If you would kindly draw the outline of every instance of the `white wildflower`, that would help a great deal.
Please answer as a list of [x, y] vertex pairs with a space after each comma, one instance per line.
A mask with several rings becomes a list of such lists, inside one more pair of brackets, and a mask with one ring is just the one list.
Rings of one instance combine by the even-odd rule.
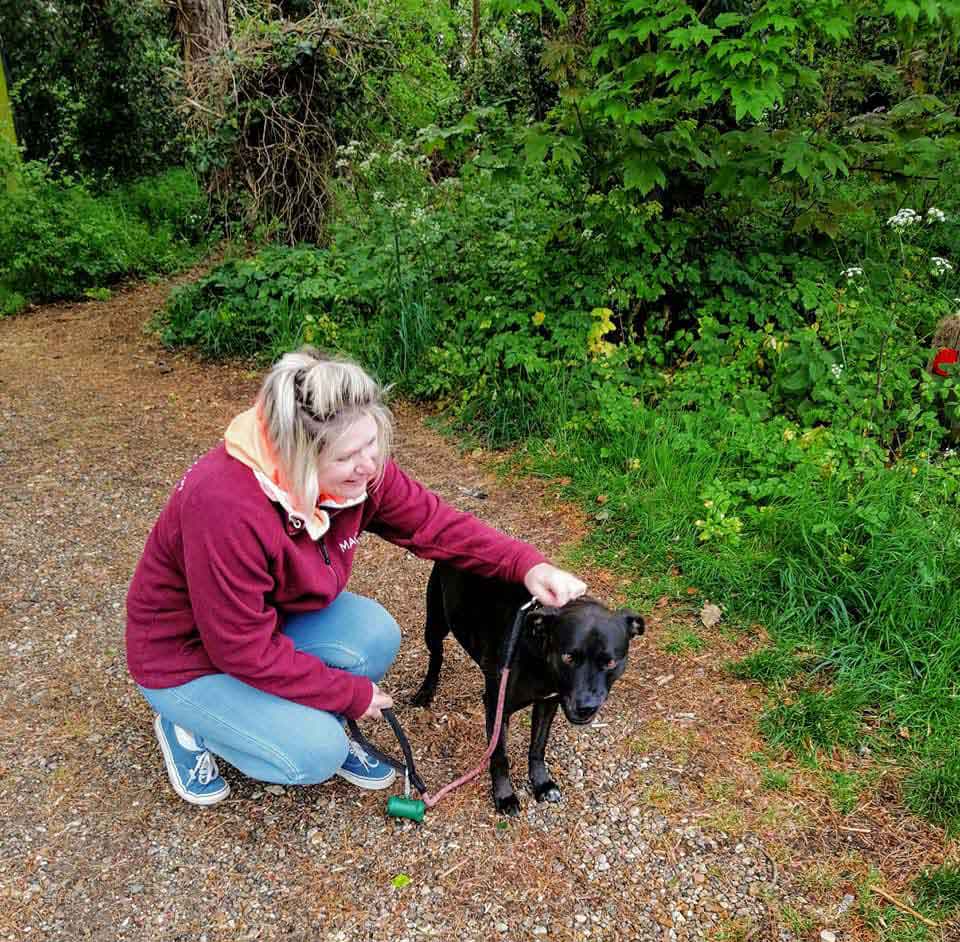
[[904, 208], [888, 219], [887, 225], [899, 231], [907, 227], [918, 223], [921, 219], [920, 215], [914, 210], [909, 208]]
[[831, 365], [831, 372], [834, 378], [835, 379], [839, 380], [843, 372], [844, 367], [841, 365], [836, 363]]
[[380, 190], [374, 190], [372, 197], [374, 202], [378, 203], [382, 201], [384, 197], [384, 192]]
[[941, 209], [934, 207], [930, 207], [926, 214], [927, 221], [932, 223], [937, 222], [944, 222], [946, 219], [946, 214]]
[[582, 237], [584, 241], [589, 241], [593, 236], [593, 230], [589, 228], [583, 230]]
[[840, 274], [847, 279], [851, 279], [864, 275], [864, 270], [860, 267], [855, 266], [846, 269]]
[[344, 169], [348, 167], [350, 163], [349, 160], [342, 158], [336, 160], [336, 169]]
[[948, 260], [942, 257], [935, 256], [931, 258], [932, 271], [935, 276], [939, 276], [949, 272], [953, 271], [954, 267]]

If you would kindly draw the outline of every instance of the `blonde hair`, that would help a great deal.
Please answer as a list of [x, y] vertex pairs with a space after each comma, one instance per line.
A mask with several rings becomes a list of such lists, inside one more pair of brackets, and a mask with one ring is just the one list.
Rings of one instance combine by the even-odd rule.
[[283, 484], [300, 512], [311, 512], [319, 496], [318, 467], [330, 446], [355, 422], [369, 415], [377, 425], [377, 468], [374, 485], [380, 481], [392, 445], [392, 416], [384, 401], [387, 390], [351, 360], [306, 347], [298, 351], [286, 354], [272, 367], [263, 382], [258, 400], [265, 433], [285, 480]]

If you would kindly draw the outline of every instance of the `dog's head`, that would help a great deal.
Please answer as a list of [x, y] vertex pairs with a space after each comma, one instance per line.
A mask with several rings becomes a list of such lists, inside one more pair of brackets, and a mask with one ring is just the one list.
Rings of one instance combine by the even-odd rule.
[[540, 639], [547, 663], [557, 679], [560, 704], [568, 720], [577, 725], [589, 723], [606, 700], [612, 686], [625, 670], [630, 641], [645, 631], [644, 621], [639, 615], [627, 610], [613, 612], [594, 599], [584, 597], [571, 602], [559, 609], [546, 607], [534, 611], [527, 617], [527, 628]]

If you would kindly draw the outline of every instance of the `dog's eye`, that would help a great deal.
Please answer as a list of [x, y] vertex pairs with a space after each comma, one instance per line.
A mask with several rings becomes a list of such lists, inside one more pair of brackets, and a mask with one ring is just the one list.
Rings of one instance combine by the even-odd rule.
[[607, 670], [613, 670], [617, 666], [618, 662], [616, 659], [611, 659], [606, 663], [605, 668]]

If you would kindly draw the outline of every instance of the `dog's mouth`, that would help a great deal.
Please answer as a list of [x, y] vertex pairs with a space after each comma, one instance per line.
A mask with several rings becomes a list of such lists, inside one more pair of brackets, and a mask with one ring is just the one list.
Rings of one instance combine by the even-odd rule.
[[587, 725], [593, 720], [599, 711], [600, 707], [592, 708], [587, 710], [577, 709], [574, 705], [568, 704], [567, 700], [561, 700], [561, 706], [568, 721], [573, 725]]

